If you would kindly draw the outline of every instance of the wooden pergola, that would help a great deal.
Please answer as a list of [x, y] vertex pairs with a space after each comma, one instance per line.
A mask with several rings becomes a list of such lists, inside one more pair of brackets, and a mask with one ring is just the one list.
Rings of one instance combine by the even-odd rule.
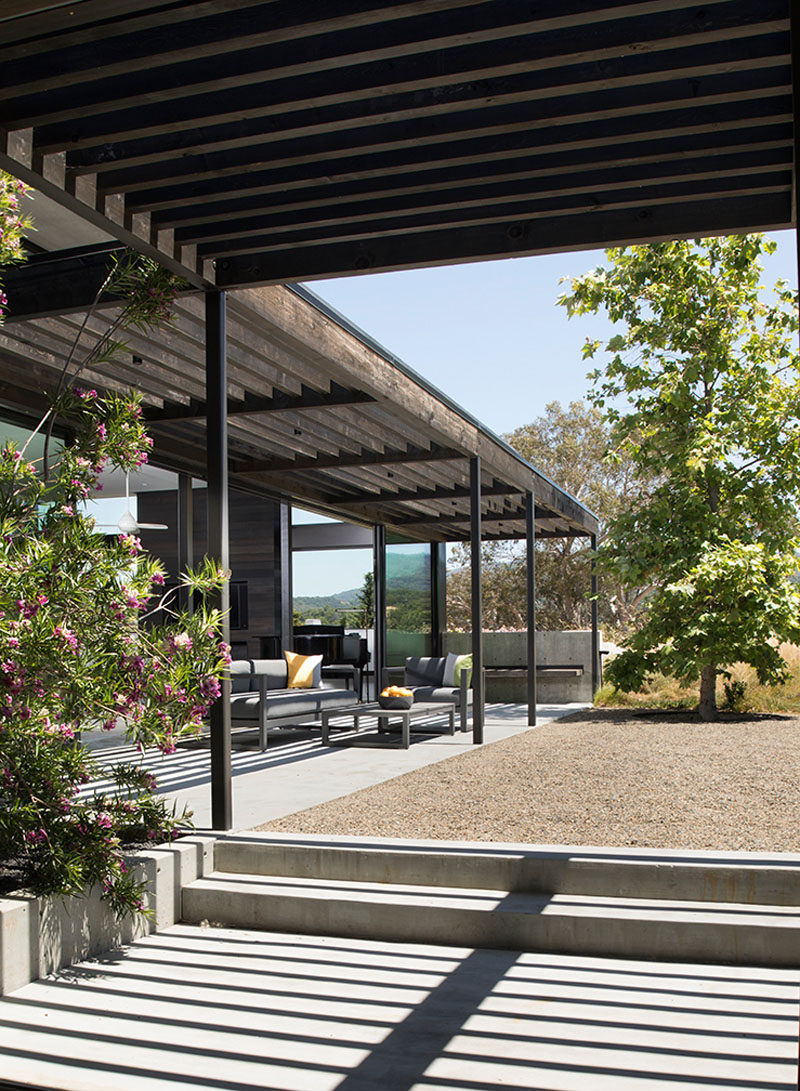
[[[530, 601], [535, 534], [595, 534], [592, 516], [489, 433], [354, 331], [339, 332], [303, 292], [279, 286], [324, 277], [676, 238], [794, 227], [798, 194], [800, 25], [790, 0], [710, 0], [702, 6], [678, 0], [611, 3], [564, 0], [545, 12], [510, 0], [419, 0], [381, 6], [373, 0], [74, 0], [6, 0], [0, 11], [0, 167], [20, 177], [97, 234], [97, 245], [37, 256], [14, 284], [15, 325], [6, 331], [2, 399], [9, 405], [25, 371], [12, 363], [26, 335], [28, 360], [45, 370], [73, 314], [92, 299], [112, 246], [132, 246], [183, 276], [206, 300], [182, 299], [178, 327], [156, 354], [142, 344], [136, 374], [164, 460], [208, 479], [211, 551], [226, 567], [228, 471], [251, 487], [428, 540], [493, 535], [528, 539]], [[216, 825], [230, 825], [229, 724], [223, 699], [211, 721]], [[482, 722], [480, 623], [473, 625], [478, 738]], [[473, 549], [473, 618], [480, 618], [479, 549]], [[259, 351], [263, 327], [275, 334], [272, 354]], [[324, 335], [351, 342], [322, 346]]]

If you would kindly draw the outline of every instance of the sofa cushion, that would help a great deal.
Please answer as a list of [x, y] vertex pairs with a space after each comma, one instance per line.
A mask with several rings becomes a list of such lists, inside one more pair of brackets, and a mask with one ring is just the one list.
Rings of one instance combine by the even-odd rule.
[[439, 686], [443, 684], [443, 673], [446, 661], [444, 657], [408, 657], [405, 663], [405, 682], [411, 686], [418, 685]]
[[449, 651], [445, 659], [441, 680], [442, 685], [448, 687], [456, 685], [455, 672], [458, 662], [459, 656]]
[[[446, 702], [453, 703], [456, 707], [460, 707], [460, 688], [436, 686], [412, 686], [415, 702]], [[467, 690], [467, 704], [472, 704], [472, 690]]]
[[[357, 704], [357, 694], [351, 690], [332, 688], [288, 689], [268, 691], [267, 698], [267, 719], [293, 717], [300, 719], [315, 719], [323, 708], [351, 706]], [[255, 693], [235, 694], [231, 700], [231, 719], [242, 720], [257, 720], [259, 716], [259, 695]]]
[[[314, 690], [289, 690], [270, 691], [267, 702], [267, 719], [290, 716], [313, 718], [317, 714], [318, 704]], [[233, 719], [259, 719], [259, 695], [255, 693], [233, 696], [231, 703], [231, 715]]]
[[231, 692], [235, 694], [251, 692], [252, 690], [251, 677], [253, 669], [252, 661], [248, 659], [244, 660], [236, 660], [231, 663], [229, 668], [231, 679]]
[[[288, 671], [286, 659], [255, 659], [251, 661], [254, 673], [260, 676], [264, 676], [266, 680], [266, 685], [269, 690], [278, 689], [283, 689], [287, 688]], [[258, 683], [254, 681], [253, 686], [257, 691]]]
[[356, 705], [358, 702], [358, 695], [352, 690], [331, 687], [314, 691], [317, 700], [319, 709], [334, 707], [343, 707]]

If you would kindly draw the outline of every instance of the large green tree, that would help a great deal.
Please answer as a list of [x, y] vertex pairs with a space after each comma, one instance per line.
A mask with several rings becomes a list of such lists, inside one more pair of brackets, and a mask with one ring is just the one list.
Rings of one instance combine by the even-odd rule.
[[[600, 541], [608, 522], [643, 486], [634, 478], [631, 465], [623, 459], [612, 463], [604, 459], [609, 443], [609, 430], [599, 409], [578, 400], [565, 407], [558, 402], [548, 404], [543, 415], [503, 437], [519, 452], [592, 510], [600, 519]], [[591, 549], [586, 538], [542, 539], [537, 545], [536, 568], [536, 594], [537, 628], [550, 630], [587, 628], [591, 624], [590, 577]], [[518, 543], [486, 542], [482, 548], [484, 628], [521, 630], [527, 628], [525, 548]], [[599, 597], [599, 616], [602, 627], [617, 637], [634, 627], [648, 588], [629, 586], [608, 575]], [[451, 554], [447, 586], [448, 627], [468, 630], [471, 626], [471, 588], [468, 547], [457, 547]]]
[[[595, 404], [604, 409], [616, 458], [631, 460], [637, 478], [656, 477], [656, 484], [614, 517], [600, 555], [604, 569], [629, 586], [653, 585], [646, 623], [628, 639], [626, 650], [608, 665], [607, 678], [622, 689], [638, 689], [657, 671], [700, 685], [699, 711], [703, 720], [716, 717], [716, 679], [737, 661], [752, 665], [762, 683], [780, 683], [788, 673], [776, 643], [800, 638], [800, 595], [795, 581], [800, 481], [800, 363], [796, 349], [797, 294], [780, 281], [770, 302], [764, 301], [759, 257], [775, 245], [760, 235], [680, 241], [608, 250], [608, 265], [575, 279], [560, 301], [572, 316], [603, 311], [623, 329], [606, 344], [606, 365], [592, 374]], [[592, 358], [601, 345], [589, 341], [585, 351]]]
[[[582, 401], [572, 401], [567, 408], [556, 402], [548, 404], [543, 416], [505, 436], [506, 440], [528, 460], [544, 472], [597, 515], [600, 525], [598, 540], [602, 542], [607, 524], [653, 484], [651, 474], [638, 479], [629, 458], [606, 459], [611, 433], [599, 409]], [[591, 550], [587, 538], [542, 539], [537, 546], [536, 569], [537, 603], [537, 623], [542, 628], [587, 628], [591, 622], [589, 591], [590, 585]], [[600, 622], [616, 636], [625, 635], [635, 626], [649, 587], [624, 583], [615, 573], [605, 573], [598, 605]]]

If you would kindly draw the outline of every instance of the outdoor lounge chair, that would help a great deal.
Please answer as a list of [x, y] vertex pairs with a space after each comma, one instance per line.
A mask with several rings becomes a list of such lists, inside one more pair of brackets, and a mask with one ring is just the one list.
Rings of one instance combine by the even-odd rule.
[[468, 731], [468, 712], [473, 696], [471, 685], [472, 666], [461, 670], [459, 686], [454, 684], [453, 675], [458, 657], [451, 652], [447, 657], [410, 657], [405, 660], [404, 677], [404, 686], [413, 690], [415, 701], [453, 703], [460, 714], [460, 731]]

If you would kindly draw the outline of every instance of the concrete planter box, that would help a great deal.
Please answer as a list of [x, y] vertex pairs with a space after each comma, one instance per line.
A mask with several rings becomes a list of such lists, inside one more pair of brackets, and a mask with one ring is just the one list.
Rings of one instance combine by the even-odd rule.
[[4, 995], [61, 968], [149, 933], [167, 928], [181, 919], [181, 891], [183, 886], [213, 870], [213, 838], [197, 836], [149, 850], [132, 853], [126, 859], [133, 875], [147, 883], [146, 905], [153, 911], [152, 919], [118, 921], [94, 889], [84, 898], [39, 898], [23, 894], [0, 897], [0, 995]]

